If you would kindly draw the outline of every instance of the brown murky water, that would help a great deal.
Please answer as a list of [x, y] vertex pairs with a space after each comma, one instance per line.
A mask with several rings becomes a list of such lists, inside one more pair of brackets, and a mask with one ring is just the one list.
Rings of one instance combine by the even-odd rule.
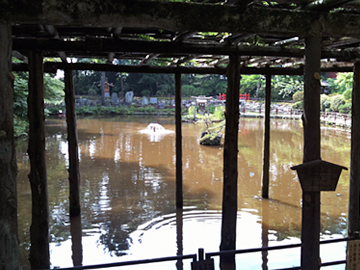
[[[49, 188], [51, 251], [52, 267], [72, 267], [71, 237], [80, 247], [82, 239], [82, 253], [75, 253], [74, 259], [85, 265], [196, 253], [198, 248], [204, 248], [206, 252], [218, 251], [220, 241], [222, 186], [222, 162], [223, 148], [200, 146], [198, 142], [201, 125], [183, 124], [183, 156], [184, 210], [180, 226], [175, 211], [175, 133], [158, 136], [140, 133], [151, 122], [161, 123], [167, 130], [175, 130], [174, 120], [170, 118], [118, 117], [103, 119], [78, 119], [82, 203], [81, 238], [74, 221], [71, 229], [68, 214], [68, 197], [66, 123], [63, 119], [47, 120], [47, 164]], [[290, 170], [291, 166], [302, 163], [302, 128], [299, 121], [271, 120], [271, 131], [270, 200], [261, 200], [262, 149], [263, 145], [263, 119], [240, 119], [239, 148], [239, 184], [237, 249], [295, 243], [299, 243], [301, 220], [301, 189], [296, 174]], [[346, 235], [346, 222], [348, 198], [349, 172], [344, 172], [341, 177], [336, 191], [322, 193], [322, 239], [342, 237]], [[17, 149], [19, 172], [18, 180], [19, 228], [23, 268], [28, 269], [29, 230], [31, 213], [31, 195], [27, 175], [29, 171], [29, 161], [26, 152], [26, 142], [19, 141]], [[274, 269], [300, 265], [300, 249], [273, 251], [266, 255], [258, 253], [237, 256], [237, 265], [241, 265], [243, 269]], [[349, 167], [350, 159], [350, 131], [327, 128], [322, 128], [322, 159]], [[344, 259], [345, 253], [344, 243], [321, 247], [322, 261]], [[119, 269], [176, 269], [175, 262], [145, 266]], [[179, 268], [190, 269], [189, 261]], [[337, 266], [329, 269], [344, 269], [344, 266]]]

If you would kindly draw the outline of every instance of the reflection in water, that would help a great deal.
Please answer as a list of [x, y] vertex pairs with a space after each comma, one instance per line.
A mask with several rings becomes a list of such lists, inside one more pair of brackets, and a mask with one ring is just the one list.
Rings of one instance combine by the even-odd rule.
[[[183, 124], [183, 156], [184, 210], [181, 215], [175, 208], [175, 137], [170, 134], [158, 142], [153, 142], [147, 135], [139, 132], [150, 122], [160, 123], [166, 130], [175, 130], [173, 118], [135, 118], [120, 117], [107, 119], [78, 119], [81, 183], [81, 201], [82, 215], [81, 224], [68, 218], [68, 191], [66, 125], [64, 120], [52, 120], [47, 122], [47, 132], [46, 145], [49, 194], [51, 249], [52, 266], [70, 267], [74, 264], [85, 265], [197, 253], [198, 248], [204, 248], [206, 252], [218, 251], [220, 242], [222, 187], [222, 146], [205, 147], [198, 144], [201, 126], [193, 124]], [[297, 121], [271, 120], [270, 171], [270, 200], [258, 200], [261, 193], [263, 129], [263, 119], [241, 119], [239, 123], [239, 165], [237, 240], [236, 247], [240, 249], [278, 245], [299, 242], [301, 222], [301, 189], [296, 175], [289, 167], [302, 162], [302, 129]], [[342, 237], [346, 234], [346, 217], [348, 201], [348, 175], [342, 173], [336, 192], [326, 192], [322, 194], [321, 219], [322, 225], [321, 238]], [[19, 172], [18, 179], [19, 231], [23, 269], [28, 269], [29, 226], [31, 215], [31, 195], [28, 181], [29, 163], [26, 152], [27, 142], [18, 141], [17, 152]], [[300, 249], [286, 251], [236, 255], [237, 265], [243, 265], [245, 269], [274, 269], [299, 265]], [[325, 160], [349, 167], [350, 140], [348, 132], [328, 128], [322, 130], [322, 156]], [[341, 245], [321, 248], [323, 262], [344, 257], [344, 249]], [[171, 262], [145, 266], [145, 269], [190, 269], [190, 262], [185, 260], [183, 264]], [[72, 247], [79, 252], [72, 254]], [[82, 239], [79, 230], [82, 226]], [[83, 247], [81, 254], [81, 240]], [[128, 269], [142, 269], [137, 267]]]

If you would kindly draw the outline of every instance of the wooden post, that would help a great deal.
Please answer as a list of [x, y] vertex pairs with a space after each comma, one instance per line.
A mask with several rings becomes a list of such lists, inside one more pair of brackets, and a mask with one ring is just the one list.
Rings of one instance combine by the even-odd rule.
[[[183, 209], [181, 208], [177, 208], [176, 211], [176, 232], [177, 252], [177, 256], [179, 256], [183, 255]], [[184, 268], [182, 259], [178, 259], [176, 263], [176, 269], [179, 270], [183, 270]]]
[[[315, 22], [307, 37], [305, 37], [305, 57], [304, 80], [304, 109], [303, 120], [304, 144], [303, 163], [321, 158], [320, 147], [320, 76], [321, 44], [320, 24]], [[311, 192], [303, 191], [302, 222], [302, 229], [301, 268], [309, 270], [319, 269], [320, 260], [319, 256], [320, 212], [320, 191]]]
[[[225, 111], [226, 120], [224, 150], [223, 173], [223, 191], [222, 214], [221, 242], [220, 249], [221, 251], [228, 250], [234, 250], [236, 247], [236, 227], [238, 204], [237, 200], [238, 166], [238, 135], [239, 113], [239, 99], [240, 77], [240, 60], [238, 56], [229, 56], [229, 61], [227, 75], [228, 81], [226, 99], [226, 113]], [[235, 253], [228, 256], [226, 255], [221, 256], [220, 261], [221, 269], [226, 270], [235, 269]]]
[[20, 269], [20, 261], [18, 237], [17, 208], [17, 191], [16, 178], [17, 172], [16, 157], [14, 141], [13, 112], [13, 85], [14, 77], [11, 71], [11, 64], [12, 38], [11, 25], [4, 24], [0, 23], [0, 173], [0, 254], [0, 269]]
[[353, 80], [352, 103], [352, 113], [351, 136], [351, 144], [350, 177], [349, 201], [348, 226], [348, 236], [354, 236], [354, 234], [360, 232], [360, 199], [360, 103], [359, 105], [360, 97], [360, 61], [356, 61], [354, 65], [353, 72]]
[[[262, 247], [268, 247], [269, 237], [268, 238], [269, 232], [269, 201], [267, 200], [262, 200], [262, 220], [261, 224], [262, 228]], [[262, 270], [268, 270], [268, 251], [266, 250], [265, 252], [265, 250], [261, 252], [262, 254]]]
[[75, 105], [75, 95], [73, 79], [73, 74], [72, 70], [65, 70], [65, 93], [66, 115], [68, 138], [69, 166], [69, 184], [70, 194], [69, 198], [70, 202], [70, 216], [80, 215], [81, 211], [80, 202], [80, 171], [79, 167], [78, 146], [78, 140], [77, 127]]
[[175, 111], [176, 133], [176, 207], [182, 209], [183, 207], [183, 183], [182, 160], [182, 138], [181, 115], [181, 73], [176, 73], [175, 76]]
[[270, 148], [270, 116], [271, 94], [271, 74], [267, 72], [266, 76], [265, 99], [265, 110], [264, 133], [264, 140], [263, 159], [263, 163], [262, 184], [262, 197], [265, 198], [269, 198], [269, 170]]
[[72, 250], [72, 256], [73, 266], [81, 266], [82, 264], [83, 255], [82, 242], [82, 235], [81, 216], [79, 215], [75, 216], [70, 216], [70, 230], [71, 234]]
[[29, 142], [28, 151], [31, 169], [29, 176], [32, 194], [32, 222], [30, 230], [30, 235], [31, 245], [29, 258], [32, 270], [37, 269], [50, 269], [49, 244], [49, 216], [48, 199], [47, 180], [45, 156], [44, 108], [43, 62], [42, 54], [32, 51], [29, 54], [29, 85], [28, 106], [29, 128]]

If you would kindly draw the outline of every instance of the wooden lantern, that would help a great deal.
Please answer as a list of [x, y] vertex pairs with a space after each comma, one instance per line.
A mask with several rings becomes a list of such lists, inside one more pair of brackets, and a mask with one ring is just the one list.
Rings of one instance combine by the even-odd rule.
[[342, 169], [347, 170], [347, 168], [345, 167], [328, 162], [319, 159], [291, 167], [292, 170], [296, 170], [302, 187], [303, 191], [335, 191]]

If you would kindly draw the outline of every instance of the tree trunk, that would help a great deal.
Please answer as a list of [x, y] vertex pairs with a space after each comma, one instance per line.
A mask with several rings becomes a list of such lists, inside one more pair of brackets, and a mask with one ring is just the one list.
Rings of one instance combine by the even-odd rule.
[[0, 254], [0, 269], [11, 270], [20, 269], [19, 249], [18, 240], [17, 207], [17, 191], [16, 180], [17, 170], [15, 149], [14, 142], [13, 113], [13, 83], [14, 77], [11, 71], [11, 54], [12, 46], [11, 25], [0, 24], [0, 173]]
[[[226, 98], [226, 122], [225, 133], [223, 171], [223, 192], [222, 215], [221, 243], [220, 248], [221, 251], [228, 250], [235, 250], [236, 238], [237, 204], [238, 160], [238, 134], [239, 112], [239, 98], [240, 76], [240, 60], [238, 56], [229, 56], [228, 75], [228, 84]], [[235, 254], [229, 255], [222, 255], [220, 259], [220, 265], [222, 270], [230, 270], [235, 269]]]
[[29, 128], [29, 142], [28, 151], [31, 169], [29, 176], [32, 194], [32, 222], [30, 230], [30, 235], [31, 245], [29, 258], [32, 270], [39, 269], [49, 269], [50, 265], [49, 248], [49, 215], [48, 200], [47, 179], [45, 157], [45, 143], [44, 120], [44, 96], [43, 73], [43, 58], [41, 54], [37, 52], [31, 51], [29, 57], [29, 87], [28, 106]]

